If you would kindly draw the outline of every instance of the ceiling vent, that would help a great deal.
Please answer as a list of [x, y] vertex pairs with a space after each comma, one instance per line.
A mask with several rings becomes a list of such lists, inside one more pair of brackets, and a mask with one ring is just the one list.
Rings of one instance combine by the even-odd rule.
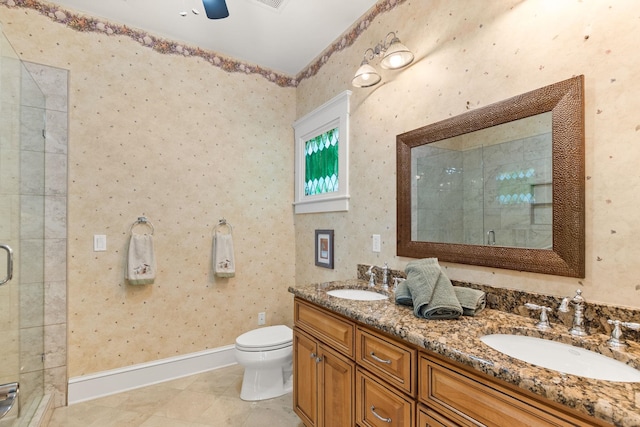
[[276, 11], [281, 11], [284, 7], [288, 1], [289, 0], [253, 0], [258, 4], [264, 6], [271, 10]]

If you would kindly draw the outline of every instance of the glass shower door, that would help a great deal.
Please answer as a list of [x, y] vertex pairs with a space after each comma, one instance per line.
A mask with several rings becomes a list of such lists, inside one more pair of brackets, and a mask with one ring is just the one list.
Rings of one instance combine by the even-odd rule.
[[[0, 286], [0, 406], [17, 395], [16, 403], [0, 420], [0, 427], [27, 426], [44, 393], [44, 199], [45, 99], [40, 89], [17, 56], [4, 35], [0, 31], [0, 244], [13, 249], [13, 277]], [[5, 252], [0, 250], [0, 281], [9, 276], [9, 263], [5, 261]], [[14, 384], [19, 384], [19, 393], [13, 394]]]

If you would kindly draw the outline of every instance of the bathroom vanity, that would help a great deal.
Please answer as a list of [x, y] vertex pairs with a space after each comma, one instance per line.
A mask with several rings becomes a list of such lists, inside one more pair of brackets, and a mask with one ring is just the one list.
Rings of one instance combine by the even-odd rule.
[[[392, 298], [380, 301], [357, 301], [328, 296], [326, 291], [337, 288], [366, 288], [367, 283], [360, 280], [343, 281], [290, 287], [289, 291], [294, 294], [294, 410], [308, 427], [339, 426], [375, 427], [380, 426], [432, 427], [441, 426], [640, 426], [640, 383], [610, 382], [569, 375], [535, 366], [507, 356], [485, 345], [479, 338], [490, 333], [511, 333], [542, 337], [531, 318], [489, 309], [474, 317], [465, 317], [455, 320], [428, 320], [416, 318], [410, 308], [396, 305]], [[637, 363], [640, 346], [631, 342], [627, 353], [607, 354], [633, 365]], [[546, 337], [567, 335], [565, 326], [553, 325]], [[590, 344], [597, 340], [607, 341], [605, 334], [590, 338]]]

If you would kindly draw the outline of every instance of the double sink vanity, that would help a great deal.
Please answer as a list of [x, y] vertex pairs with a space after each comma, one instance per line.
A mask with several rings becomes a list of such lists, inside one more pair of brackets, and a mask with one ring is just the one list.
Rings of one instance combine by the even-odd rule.
[[[308, 427], [337, 426], [404, 426], [408, 427], [461, 426], [640, 426], [640, 345], [630, 340], [626, 349], [612, 349], [607, 345], [608, 335], [596, 333], [583, 337], [571, 336], [565, 325], [553, 323], [545, 331], [537, 328], [535, 318], [490, 308], [473, 317], [464, 317], [454, 320], [427, 320], [415, 317], [411, 308], [394, 304], [393, 294], [370, 288], [365, 280], [347, 280], [290, 287], [289, 291], [294, 295], [294, 409]], [[526, 348], [522, 354], [512, 353]]]
[[[366, 266], [358, 265], [358, 279], [289, 287], [294, 297], [294, 409], [307, 427], [576, 426], [640, 426], [640, 332], [640, 324], [624, 322], [639, 318], [640, 311], [587, 303], [578, 291], [572, 301], [573, 313], [566, 314], [564, 301], [552, 296], [466, 283], [453, 283], [485, 291], [488, 307], [476, 316], [447, 320], [426, 320], [415, 316], [412, 308], [395, 304], [393, 293], [367, 287]], [[436, 258], [440, 261], [578, 278], [585, 278], [585, 175], [584, 76], [580, 75], [398, 135], [396, 139], [397, 215], [397, 257]], [[388, 283], [386, 264], [383, 283]], [[629, 339], [625, 347], [622, 333]]]

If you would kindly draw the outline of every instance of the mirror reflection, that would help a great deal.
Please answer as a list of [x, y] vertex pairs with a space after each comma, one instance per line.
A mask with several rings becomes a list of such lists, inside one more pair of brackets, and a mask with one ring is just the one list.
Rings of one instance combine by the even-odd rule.
[[576, 76], [463, 114], [415, 129], [397, 136], [397, 255], [415, 258], [435, 257], [442, 261], [583, 278], [585, 272], [584, 171], [584, 76]]
[[411, 149], [412, 184], [412, 200], [416, 202], [412, 212], [412, 240], [463, 244], [552, 249], [553, 236], [552, 223], [552, 112], [540, 114], [416, 147]]

